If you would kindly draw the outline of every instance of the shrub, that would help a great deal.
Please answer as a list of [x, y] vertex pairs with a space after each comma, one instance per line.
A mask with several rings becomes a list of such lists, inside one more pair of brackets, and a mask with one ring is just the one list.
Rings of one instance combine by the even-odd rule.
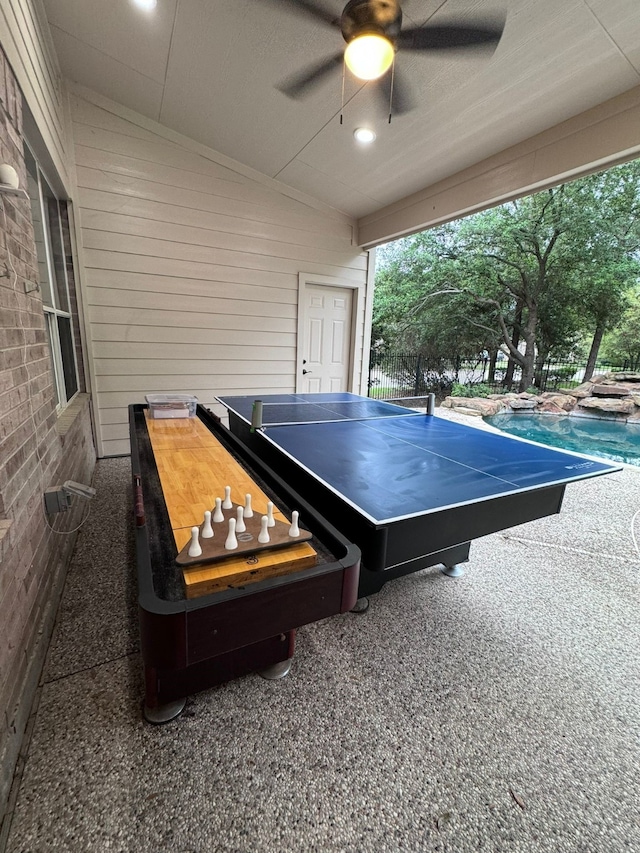
[[454, 382], [452, 386], [451, 395], [457, 397], [486, 397], [493, 392], [491, 387], [483, 383], [479, 383], [472, 385], [466, 385]]
[[576, 365], [553, 365], [541, 372], [536, 372], [536, 383], [545, 387], [552, 386], [557, 386], [562, 383], [570, 382], [573, 378], [576, 372]]

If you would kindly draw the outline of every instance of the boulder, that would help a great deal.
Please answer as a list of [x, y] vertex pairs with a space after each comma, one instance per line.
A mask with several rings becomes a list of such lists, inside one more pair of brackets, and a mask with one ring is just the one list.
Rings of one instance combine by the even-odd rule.
[[611, 398], [594, 398], [583, 399], [578, 401], [578, 406], [581, 407], [619, 414], [624, 414], [629, 415], [634, 413], [635, 407], [632, 400]]
[[586, 382], [582, 384], [571, 390], [571, 395], [577, 398], [586, 398], [591, 396], [591, 390], [594, 383], [590, 382]]
[[610, 383], [596, 384], [592, 387], [591, 394], [598, 397], [624, 397], [628, 396], [631, 390], [628, 386]]
[[556, 406], [563, 411], [567, 412], [572, 410], [575, 406], [577, 402], [576, 398], [568, 393], [546, 392], [540, 396], [540, 399], [539, 409], [545, 411], [551, 411], [543, 407], [549, 404]]
[[568, 410], [559, 405], [552, 400], [545, 400], [538, 406], [536, 411], [541, 412], [555, 414], [566, 415]]
[[515, 399], [509, 401], [509, 405], [512, 409], [517, 410], [535, 410], [538, 405], [538, 400], [535, 396], [531, 398]]
[[608, 373], [593, 377], [574, 389], [559, 389], [537, 395], [526, 392], [509, 392], [502, 394], [491, 394], [484, 398], [447, 397], [442, 405], [464, 414], [490, 416], [504, 410], [549, 413], [561, 415], [569, 414], [575, 417], [621, 419], [640, 424], [640, 373]]
[[605, 378], [612, 381], [617, 382], [623, 382], [640, 383], [640, 373], [628, 372], [624, 373], [620, 372], [621, 373], [612, 373], [606, 374]]
[[482, 417], [494, 415], [505, 408], [503, 403], [498, 400], [492, 400], [485, 398], [474, 398], [452, 397], [448, 396], [445, 400], [442, 405], [464, 414], [476, 414]]

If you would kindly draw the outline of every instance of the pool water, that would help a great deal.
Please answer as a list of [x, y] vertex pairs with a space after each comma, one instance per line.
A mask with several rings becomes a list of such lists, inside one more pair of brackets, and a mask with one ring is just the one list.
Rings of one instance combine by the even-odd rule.
[[599, 419], [581, 418], [543, 414], [536, 415], [526, 414], [500, 413], [484, 419], [488, 424], [507, 433], [554, 447], [640, 466], [640, 424], [627, 425], [623, 423]]

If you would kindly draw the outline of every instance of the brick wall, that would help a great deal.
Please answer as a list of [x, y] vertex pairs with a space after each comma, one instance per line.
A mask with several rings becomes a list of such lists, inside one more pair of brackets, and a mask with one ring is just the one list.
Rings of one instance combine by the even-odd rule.
[[[87, 504], [77, 497], [71, 510], [48, 519], [57, 532], [47, 526], [43, 506], [43, 492], [49, 485], [58, 485], [68, 479], [89, 484], [96, 458], [91, 433], [88, 395], [78, 394], [61, 417], [56, 413], [53, 380], [40, 292], [30, 288], [37, 279], [36, 251], [28, 199], [18, 196], [0, 195], [0, 818], [6, 801], [23, 734], [43, 662], [75, 537], [62, 532], [76, 527]], [[19, 174], [21, 186], [26, 187], [26, 172], [23, 158], [21, 96], [8, 63], [0, 51], [0, 162], [12, 164]], [[77, 336], [78, 316], [73, 321]]]

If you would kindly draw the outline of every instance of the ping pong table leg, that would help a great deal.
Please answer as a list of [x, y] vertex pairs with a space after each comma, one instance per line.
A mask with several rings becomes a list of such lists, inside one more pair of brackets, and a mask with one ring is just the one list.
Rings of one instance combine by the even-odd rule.
[[390, 567], [381, 571], [374, 571], [368, 570], [365, 564], [361, 562], [357, 602], [351, 612], [361, 613], [366, 611], [368, 604], [364, 600], [368, 597], [380, 591], [387, 581], [436, 565], [442, 565], [441, 571], [449, 577], [459, 577], [465, 574], [461, 564], [469, 559], [470, 540], [443, 550], [423, 555], [405, 563]]
[[456, 578], [464, 575], [465, 571], [461, 563], [468, 560], [470, 547], [471, 542], [467, 542], [448, 551], [442, 558], [443, 568], [440, 569], [442, 573], [449, 577]]
[[451, 566], [445, 566], [441, 568], [441, 572], [449, 577], [457, 578], [463, 576], [465, 573], [464, 569], [460, 564], [455, 564]]

